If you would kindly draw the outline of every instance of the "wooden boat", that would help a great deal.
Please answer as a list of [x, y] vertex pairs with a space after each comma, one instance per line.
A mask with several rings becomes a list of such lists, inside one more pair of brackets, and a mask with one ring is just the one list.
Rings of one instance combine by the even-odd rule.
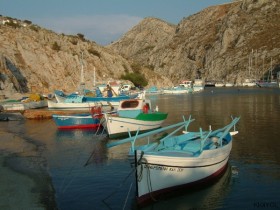
[[121, 101], [119, 105], [115, 114], [111, 114], [105, 113], [102, 119], [101, 118], [101, 123], [106, 130], [110, 138], [115, 138], [121, 136], [127, 136], [129, 131], [133, 133], [139, 130], [141, 132], [152, 130], [160, 127], [164, 121], [167, 117], [168, 113], [159, 112], [157, 108], [154, 110], [151, 109], [151, 104], [150, 100], [146, 99], [130, 99]]
[[[231, 123], [222, 128], [216, 130], [202, 131], [202, 128], [197, 132], [191, 132], [187, 130], [188, 126], [194, 120], [189, 118], [189, 120], [152, 131], [148, 133], [140, 134], [123, 140], [112, 142], [107, 144], [108, 148], [119, 145], [124, 143], [131, 142], [131, 146], [129, 154], [135, 158], [137, 201], [139, 205], [147, 204], [155, 199], [160, 199], [161, 195], [174, 191], [182, 190], [188, 187], [195, 187], [199, 185], [206, 184], [221, 176], [226, 169], [232, 146], [232, 136], [238, 133], [235, 129], [236, 124], [240, 118], [233, 119]], [[166, 136], [166, 135], [158, 140], [152, 141], [151, 136], [169, 129], [176, 129]], [[148, 144], [135, 146], [138, 140], [144, 137], [148, 137]], [[182, 135], [175, 135], [179, 130], [185, 128]], [[233, 132], [229, 131], [234, 128]]]
[[96, 128], [100, 126], [100, 119], [102, 116], [101, 107], [93, 107], [91, 113], [68, 115], [61, 115], [53, 114], [52, 117], [55, 123], [59, 129], [77, 129], [92, 128]]

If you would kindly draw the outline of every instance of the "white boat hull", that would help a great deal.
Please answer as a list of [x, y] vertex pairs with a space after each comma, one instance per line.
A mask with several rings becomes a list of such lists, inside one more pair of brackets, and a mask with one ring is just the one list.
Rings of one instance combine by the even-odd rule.
[[171, 90], [163, 90], [163, 94], [182, 94], [189, 93], [189, 90], [185, 89], [187, 90], [173, 90], [169, 89]]
[[[186, 153], [170, 151], [170, 153], [166, 152], [161, 154], [159, 152], [155, 155], [148, 152], [144, 154], [137, 168], [137, 184], [138, 194], [137, 196], [139, 204], [144, 203], [151, 199], [151, 196], [155, 196], [175, 189], [176, 188], [181, 188], [207, 181], [220, 175], [226, 167], [231, 149], [232, 145], [231, 140], [230, 143], [221, 148], [212, 150], [205, 150], [197, 157], [186, 156]], [[140, 156], [140, 151], [138, 151], [137, 158], [139, 163]]]
[[118, 106], [119, 102], [113, 102], [109, 104], [106, 102], [96, 102], [72, 103], [64, 103], [62, 102], [60, 103], [49, 100], [48, 101], [48, 108], [51, 109], [55, 109], [72, 110], [89, 110], [93, 107], [98, 105], [107, 106]]
[[132, 118], [121, 117], [104, 114], [104, 116], [101, 120], [101, 123], [106, 130], [107, 130], [109, 137], [120, 136], [124, 134], [128, 135], [128, 132], [135, 132], [139, 129], [141, 132], [155, 129], [161, 127], [162, 124], [164, 120], [154, 121], [147, 121], [139, 120]]

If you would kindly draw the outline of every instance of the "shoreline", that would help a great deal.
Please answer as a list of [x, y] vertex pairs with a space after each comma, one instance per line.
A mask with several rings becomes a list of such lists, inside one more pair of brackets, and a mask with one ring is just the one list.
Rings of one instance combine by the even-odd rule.
[[47, 164], [45, 158], [41, 155], [42, 145], [38, 145], [34, 142], [31, 142], [16, 135], [17, 134], [10, 133], [0, 130], [1, 139], [0, 142], [0, 149], [1, 153], [0, 158], [0, 186], [1, 184], [0, 193], [0, 208], [3, 209], [58, 209], [55, 200], [55, 191], [53, 187], [51, 178], [47, 170]]

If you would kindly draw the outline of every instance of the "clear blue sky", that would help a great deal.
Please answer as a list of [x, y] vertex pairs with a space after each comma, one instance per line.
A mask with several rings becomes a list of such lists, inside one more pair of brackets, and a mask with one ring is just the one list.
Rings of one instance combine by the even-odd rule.
[[230, 0], [136, 0], [62, 0], [0, 0], [0, 15], [19, 19], [32, 21], [32, 23], [59, 33], [75, 35], [79, 33], [83, 34], [88, 39], [94, 41], [101, 45], [105, 45], [117, 40], [125, 33], [140, 22], [144, 17], [153, 17], [158, 18], [173, 24], [177, 24], [185, 17], [187, 17], [209, 6], [231, 2]]

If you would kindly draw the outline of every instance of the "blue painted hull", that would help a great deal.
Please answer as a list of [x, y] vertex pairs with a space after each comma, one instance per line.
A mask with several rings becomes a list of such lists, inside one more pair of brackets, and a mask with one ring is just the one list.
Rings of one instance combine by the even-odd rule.
[[55, 123], [59, 129], [72, 129], [91, 128], [95, 128], [99, 126], [100, 124], [100, 119], [98, 118], [93, 118], [91, 114], [76, 114], [74, 115], [52, 115]]

